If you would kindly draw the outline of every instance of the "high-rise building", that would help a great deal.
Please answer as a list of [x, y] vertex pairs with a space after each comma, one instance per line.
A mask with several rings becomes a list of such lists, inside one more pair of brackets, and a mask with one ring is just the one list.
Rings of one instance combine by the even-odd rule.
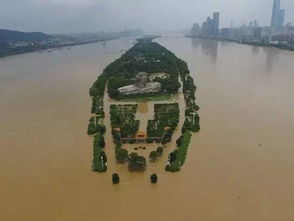
[[219, 20], [220, 14], [219, 12], [215, 12], [214, 11], [213, 16], [212, 20], [209, 16], [207, 19], [202, 25], [201, 30], [202, 35], [207, 36], [217, 36], [219, 31]]
[[218, 12], [214, 12], [213, 15], [213, 19], [214, 25], [213, 23], [214, 29], [214, 35], [217, 36], [218, 35], [219, 27], [219, 21], [220, 13]]
[[285, 10], [283, 9], [281, 9], [279, 13], [279, 29], [282, 29], [284, 27], [285, 15]]
[[279, 22], [280, 12], [280, 0], [274, 0], [273, 3], [272, 15], [271, 22], [271, 27], [274, 29], [278, 27], [279, 23], [278, 20]]
[[281, 4], [280, 0], [274, 0], [273, 3], [272, 15], [271, 22], [271, 28], [275, 31], [281, 30], [283, 27], [284, 26], [285, 10], [281, 9], [280, 8], [280, 4]]
[[194, 23], [190, 32], [190, 35], [194, 37], [198, 36], [200, 33], [200, 26], [196, 23]]

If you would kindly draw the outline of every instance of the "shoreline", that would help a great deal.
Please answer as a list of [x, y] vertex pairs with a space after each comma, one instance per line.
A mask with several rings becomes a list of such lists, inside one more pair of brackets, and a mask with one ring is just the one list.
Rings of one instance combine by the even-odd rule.
[[292, 47], [288, 46], [284, 44], [276, 44], [264, 43], [258, 42], [242, 41], [244, 40], [239, 41], [230, 39], [219, 38], [209, 37], [202, 37], [200, 36], [194, 37], [186, 35], [184, 36], [187, 38], [192, 38], [206, 39], [219, 41], [226, 42], [231, 42], [244, 45], [258, 46], [261, 47], [273, 48], [290, 51], [294, 51], [294, 46]]
[[[11, 51], [6, 54], [7, 53], [0, 54], [0, 59], [3, 58], [18, 55], [30, 53], [36, 52], [40, 52], [42, 51], [47, 52], [47, 50], [63, 50], [63, 49], [76, 46], [90, 44], [101, 42], [104, 42], [119, 39], [119, 37], [117, 37], [104, 40], [106, 39], [100, 40], [95, 40], [91, 41], [83, 42], [72, 43], [67, 45], [59, 45], [52, 47], [48, 47], [30, 48], [26, 48], [24, 49], [22, 48], [17, 51]], [[47, 53], [51, 53], [51, 51], [50, 52]]]

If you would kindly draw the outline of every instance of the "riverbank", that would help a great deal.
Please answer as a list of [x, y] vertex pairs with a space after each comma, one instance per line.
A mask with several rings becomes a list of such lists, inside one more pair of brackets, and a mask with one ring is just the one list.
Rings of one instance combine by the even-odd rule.
[[263, 47], [274, 48], [285, 50], [294, 51], [294, 43], [293, 45], [289, 45], [281, 43], [276, 44], [261, 42], [254, 42], [242, 40], [239, 41], [230, 39], [223, 38], [211, 37], [202, 37], [200, 36], [194, 37], [186, 35], [185, 37], [190, 38], [208, 39], [213, 40], [221, 41], [226, 42], [233, 42], [235, 43], [248, 45], [255, 46]]
[[14, 48], [12, 47], [4, 48], [0, 46], [0, 58], [2, 57], [6, 57], [16, 55], [29, 53], [36, 52], [40, 52], [44, 51], [50, 53], [52, 49], [53, 50], [62, 50], [62, 49], [80, 45], [90, 44], [99, 42], [103, 42], [113, 40], [121, 38], [119, 37], [114, 37], [112, 38], [100, 40], [95, 40], [82, 42], [70, 43], [66, 44], [60, 43], [59, 45], [49, 46], [34, 46], [20, 47]]

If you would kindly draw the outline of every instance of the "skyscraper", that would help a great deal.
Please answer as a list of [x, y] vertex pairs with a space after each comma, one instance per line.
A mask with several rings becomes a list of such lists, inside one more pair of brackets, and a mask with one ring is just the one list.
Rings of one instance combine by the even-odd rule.
[[279, 29], [282, 29], [284, 26], [285, 14], [285, 10], [283, 9], [281, 9], [279, 13]]
[[202, 25], [201, 29], [202, 35], [207, 36], [218, 36], [219, 26], [219, 22], [220, 14], [219, 12], [215, 12], [214, 11], [213, 16], [212, 20], [209, 16], [207, 19]]
[[215, 36], [219, 35], [218, 34], [219, 26], [219, 21], [220, 13], [218, 12], [214, 12], [213, 15], [213, 19], [214, 25], [213, 23], [214, 28], [214, 32], [213, 30]]
[[279, 23], [278, 20], [279, 22], [280, 12], [280, 0], [274, 0], [273, 3], [272, 15], [271, 22], [271, 26], [274, 30], [275, 29], [278, 27]]
[[280, 0], [274, 0], [273, 2], [273, 6], [271, 22], [271, 26], [274, 31], [277, 31], [282, 29], [284, 25], [285, 11], [286, 10], [280, 9], [280, 4], [281, 4]]

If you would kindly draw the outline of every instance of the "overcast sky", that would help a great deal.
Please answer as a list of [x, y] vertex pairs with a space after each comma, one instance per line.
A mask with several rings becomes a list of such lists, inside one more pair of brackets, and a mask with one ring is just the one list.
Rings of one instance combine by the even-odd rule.
[[[97, 32], [103, 30], [107, 31], [118, 30], [122, 30], [125, 28], [141, 28], [145, 31], [149, 32], [161, 30], [175, 30], [189, 28], [193, 22], [201, 23], [215, 11], [221, 12], [220, 23], [222, 27], [230, 26], [231, 20], [237, 26], [255, 19], [262, 25], [269, 25], [271, 16], [272, 4], [272, 0], [0, 0], [0, 28], [21, 30], [24, 31], [41, 31], [49, 33]], [[286, 22], [294, 22], [294, 0], [281, 0], [282, 4], [282, 8], [286, 8]]]

